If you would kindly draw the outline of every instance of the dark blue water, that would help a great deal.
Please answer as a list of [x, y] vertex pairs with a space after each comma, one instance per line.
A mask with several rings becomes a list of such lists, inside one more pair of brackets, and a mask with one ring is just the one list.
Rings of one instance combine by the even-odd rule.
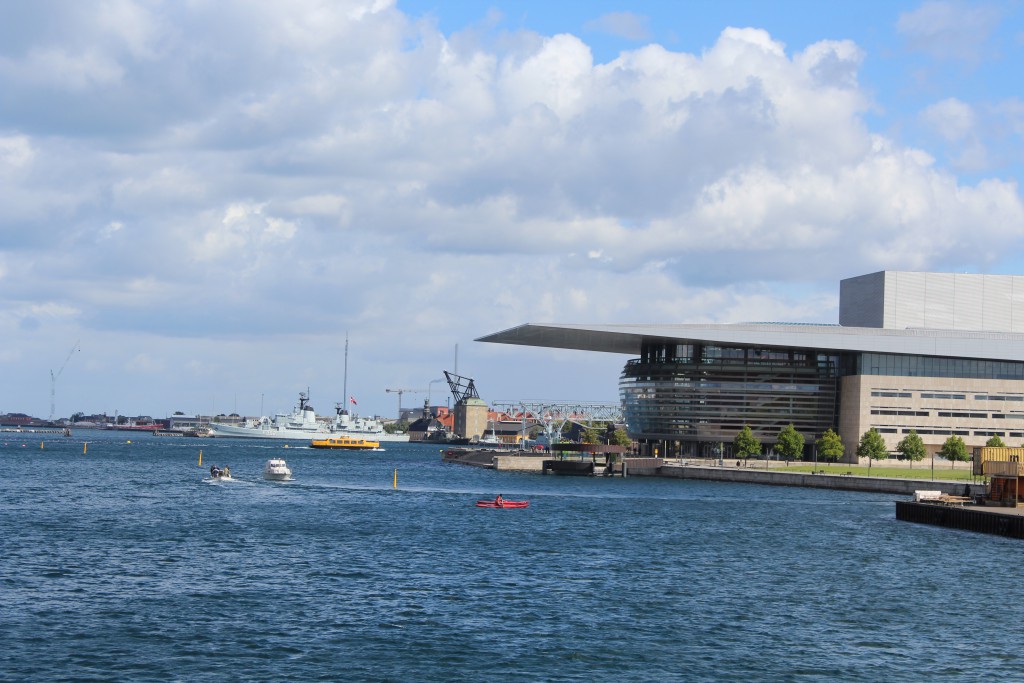
[[[69, 439], [0, 439], [4, 476], [0, 498], [0, 680], [221, 681], [490, 681], [501, 676], [533, 681], [783, 680], [1018, 680], [1024, 667], [1017, 633], [1024, 614], [1017, 588], [1022, 542], [894, 521], [893, 496], [653, 479], [587, 479], [501, 473], [442, 464], [436, 447], [396, 443], [382, 453], [339, 454], [265, 443], [96, 434], [83, 455], [82, 432]], [[295, 482], [272, 483], [261, 480], [263, 462], [283, 455], [295, 472]], [[481, 510], [472, 502], [497, 493], [532, 502], [526, 510]], [[230, 465], [235, 482], [209, 482], [209, 464]]]

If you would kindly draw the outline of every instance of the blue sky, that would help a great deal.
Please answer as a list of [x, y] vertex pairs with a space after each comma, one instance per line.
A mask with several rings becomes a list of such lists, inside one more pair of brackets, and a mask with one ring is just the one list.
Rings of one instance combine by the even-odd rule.
[[321, 414], [342, 398], [344, 337], [351, 336], [348, 389], [365, 412], [391, 415], [398, 402], [385, 388], [431, 389], [435, 402], [446, 393], [436, 379], [457, 362], [488, 400], [539, 399], [613, 400], [624, 357], [478, 344], [474, 338], [526, 322], [836, 322], [839, 279], [884, 269], [1023, 273], [1024, 204], [1019, 186], [1024, 156], [1024, 104], [1017, 85], [1024, 58], [1024, 9], [1019, 2], [691, 2], [484, 3], [296, 0], [292, 2], [46, 1], [0, 4], [0, 348], [0, 410], [49, 415], [51, 380], [77, 339], [80, 344], [55, 385], [55, 413], [257, 412], [287, 410], [306, 387]]

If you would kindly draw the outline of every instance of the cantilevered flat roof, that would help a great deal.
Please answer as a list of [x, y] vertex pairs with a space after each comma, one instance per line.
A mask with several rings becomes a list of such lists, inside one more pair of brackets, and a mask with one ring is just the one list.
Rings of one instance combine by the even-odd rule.
[[984, 360], [1024, 361], [1024, 334], [999, 332], [923, 329], [887, 329], [830, 325], [759, 323], [727, 324], [637, 324], [595, 325], [529, 323], [481, 337], [475, 341], [639, 355], [643, 342], [720, 344], [844, 352], [866, 352], [966, 358]]

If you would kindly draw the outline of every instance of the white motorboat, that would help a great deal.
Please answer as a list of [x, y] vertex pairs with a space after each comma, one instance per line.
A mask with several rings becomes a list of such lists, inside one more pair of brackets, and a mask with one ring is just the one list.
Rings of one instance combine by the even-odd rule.
[[232, 480], [230, 468], [226, 466], [221, 468], [213, 464], [210, 469], [211, 480]]
[[284, 459], [275, 458], [267, 461], [264, 470], [264, 478], [268, 480], [277, 481], [291, 480], [292, 472]]
[[394, 434], [385, 431], [382, 423], [375, 419], [350, 415], [341, 404], [337, 404], [335, 418], [331, 421], [325, 421], [317, 418], [314, 408], [309, 404], [308, 393], [300, 392], [298, 406], [289, 414], [277, 414], [272, 419], [265, 416], [242, 425], [233, 425], [214, 423], [210, 425], [211, 436], [218, 437], [260, 438], [310, 441], [314, 439], [324, 439], [336, 436], [348, 436], [370, 440], [396, 442], [409, 440], [408, 433]]

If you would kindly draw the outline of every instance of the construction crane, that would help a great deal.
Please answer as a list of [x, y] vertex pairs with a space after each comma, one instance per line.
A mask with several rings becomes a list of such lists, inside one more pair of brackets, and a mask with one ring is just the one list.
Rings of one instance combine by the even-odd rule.
[[51, 376], [51, 396], [49, 421], [53, 422], [55, 411], [55, 385], [57, 380], [70, 360], [73, 354], [76, 350], [80, 350], [79, 343], [80, 340], [74, 344], [62, 366], [60, 368], [55, 374], [51, 368], [50, 372]]
[[387, 393], [398, 393], [398, 419], [401, 419], [402, 413], [402, 395], [405, 393], [423, 393], [427, 390], [409, 389], [402, 388], [398, 389], [389, 389], [385, 389]]

